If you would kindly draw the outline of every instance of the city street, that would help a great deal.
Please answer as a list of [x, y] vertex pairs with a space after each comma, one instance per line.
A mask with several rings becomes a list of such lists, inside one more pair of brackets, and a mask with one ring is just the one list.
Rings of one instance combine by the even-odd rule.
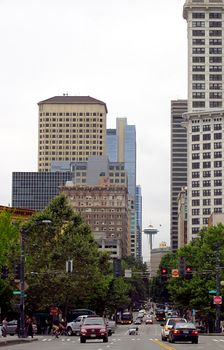
[[224, 345], [224, 336], [217, 336], [213, 335], [209, 336], [205, 336], [201, 335], [199, 338], [199, 344], [181, 343], [170, 344], [169, 342], [161, 342], [160, 333], [161, 328], [159, 324], [150, 325], [150, 326], [144, 324], [139, 326], [139, 334], [134, 336], [128, 335], [128, 330], [130, 326], [125, 326], [118, 325], [115, 334], [109, 337], [109, 343], [104, 343], [100, 340], [89, 340], [84, 344], [80, 344], [79, 337], [74, 336], [70, 337], [66, 336], [61, 336], [58, 340], [51, 336], [38, 336], [39, 341], [32, 342], [32, 343], [16, 345], [8, 345], [6, 349], [27, 350], [31, 349], [34, 350], [40, 350], [44, 349], [49, 350], [71, 350], [75, 349], [80, 350], [104, 350], [108, 349], [115, 350], [155, 350], [162, 349], [171, 350], [178, 349], [185, 350], [191, 348], [207, 350], [215, 349], [223, 349]]

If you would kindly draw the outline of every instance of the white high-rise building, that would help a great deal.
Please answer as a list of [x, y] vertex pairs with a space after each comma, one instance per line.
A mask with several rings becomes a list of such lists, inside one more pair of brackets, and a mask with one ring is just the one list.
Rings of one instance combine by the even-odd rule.
[[224, 137], [224, 106], [223, 83], [224, 19], [224, 0], [185, 0], [183, 15], [187, 22], [188, 40], [188, 111], [185, 115], [185, 125], [187, 129], [188, 159], [188, 241], [196, 237], [199, 231], [203, 226], [207, 226], [209, 215], [214, 212], [219, 213], [224, 211], [224, 200], [223, 195], [224, 173], [223, 169], [224, 159], [224, 149], [222, 140]]

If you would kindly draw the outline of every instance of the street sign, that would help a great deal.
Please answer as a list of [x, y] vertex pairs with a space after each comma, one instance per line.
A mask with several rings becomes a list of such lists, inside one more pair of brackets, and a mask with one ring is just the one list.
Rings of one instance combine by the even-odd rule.
[[172, 277], [177, 278], [179, 277], [179, 270], [177, 269], [172, 269]]
[[[21, 295], [22, 292], [20, 291], [13, 291], [13, 295]], [[27, 294], [22, 295], [25, 297], [27, 297]]]
[[209, 294], [216, 294], [216, 290], [209, 290], [209, 292], [208, 290]]
[[[26, 291], [29, 287], [29, 286], [26, 282], [25, 280], [24, 283], [24, 291]], [[21, 289], [21, 282], [20, 282], [16, 284], [16, 286], [20, 291]]]
[[130, 269], [131, 270], [125, 269], [125, 278], [131, 278], [132, 276], [132, 270]]
[[213, 304], [220, 305], [222, 304], [222, 296], [213, 296]]

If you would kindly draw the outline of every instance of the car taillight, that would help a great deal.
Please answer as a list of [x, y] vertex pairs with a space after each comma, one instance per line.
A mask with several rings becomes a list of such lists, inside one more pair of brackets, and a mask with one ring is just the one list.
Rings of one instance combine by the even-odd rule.
[[180, 334], [180, 330], [173, 330], [173, 333], [176, 334]]
[[192, 334], [197, 335], [198, 333], [198, 331], [197, 330], [193, 330], [192, 333]]

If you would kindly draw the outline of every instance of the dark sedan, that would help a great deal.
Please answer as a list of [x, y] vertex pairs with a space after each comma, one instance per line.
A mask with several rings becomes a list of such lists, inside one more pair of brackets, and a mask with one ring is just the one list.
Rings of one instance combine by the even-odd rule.
[[193, 343], [198, 344], [198, 331], [193, 323], [176, 323], [170, 331], [169, 334], [169, 342], [172, 343], [176, 342], [177, 341], [189, 341]]

